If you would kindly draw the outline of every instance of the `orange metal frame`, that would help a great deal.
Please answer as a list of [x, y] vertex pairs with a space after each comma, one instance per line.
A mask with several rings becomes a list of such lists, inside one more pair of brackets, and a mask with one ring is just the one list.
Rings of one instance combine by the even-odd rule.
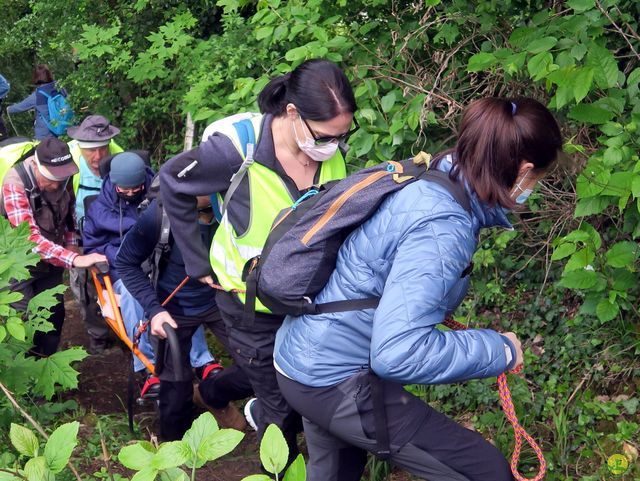
[[103, 312], [103, 316], [107, 324], [113, 331], [142, 362], [151, 374], [155, 374], [155, 370], [154, 366], [148, 358], [133, 343], [127, 334], [122, 317], [120, 309], [117, 303], [111, 280], [109, 274], [101, 274], [104, 287], [98, 278], [97, 270], [92, 267], [91, 273], [98, 297], [99, 303], [102, 309], [106, 304], [105, 291], [112, 308], [115, 319], [107, 316]]

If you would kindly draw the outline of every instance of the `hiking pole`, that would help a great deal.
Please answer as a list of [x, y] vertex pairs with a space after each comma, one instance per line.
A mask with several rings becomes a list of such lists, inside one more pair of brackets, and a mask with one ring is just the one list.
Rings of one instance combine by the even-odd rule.
[[19, 137], [20, 135], [12, 121], [10, 114], [6, 110], [7, 117], [11, 126], [13, 129], [16, 135], [17, 136]]
[[[515, 444], [510, 463], [512, 474], [517, 481], [541, 481], [544, 477], [546, 473], [546, 461], [541, 448], [532, 436], [527, 433], [525, 429], [521, 426], [517, 417], [508, 385], [506, 375], [507, 374], [503, 373], [497, 377], [498, 388], [501, 406], [507, 419], [513, 427], [514, 431]], [[518, 466], [523, 442], [525, 440], [535, 453], [539, 463], [538, 473], [532, 478], [527, 478], [520, 474], [518, 470]], [[444, 325], [453, 330], [464, 330], [468, 327], [450, 318], [443, 322]], [[520, 373], [523, 368], [522, 364], [508, 372], [515, 374]]]

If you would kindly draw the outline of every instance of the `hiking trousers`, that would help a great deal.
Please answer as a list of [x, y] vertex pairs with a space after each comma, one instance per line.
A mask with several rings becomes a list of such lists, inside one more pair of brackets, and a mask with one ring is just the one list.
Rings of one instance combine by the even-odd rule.
[[[192, 368], [190, 353], [194, 334], [203, 324], [211, 330], [223, 346], [228, 351], [228, 339], [226, 329], [217, 306], [197, 316], [186, 316], [172, 315], [178, 326], [176, 333], [180, 348], [181, 366], [174, 366], [168, 342], [166, 343], [162, 372], [158, 375], [161, 381], [159, 399], [160, 421], [160, 431], [162, 439], [166, 441], [180, 440], [194, 419]], [[200, 385], [200, 391], [204, 401], [210, 406], [217, 409], [224, 408], [230, 401], [244, 398], [252, 394], [251, 386], [244, 372], [235, 365], [231, 365], [220, 372], [209, 376]], [[182, 373], [183, 382], [175, 379], [179, 369]]]
[[[434, 481], [513, 481], [509, 465], [503, 455], [479, 434], [465, 428], [437, 411], [407, 391], [399, 384], [382, 380], [383, 396], [387, 420], [391, 463], [423, 479]], [[309, 453], [307, 468], [307, 481], [359, 481], [362, 475], [368, 452], [376, 453], [375, 416], [371, 391], [369, 371], [363, 371], [334, 386], [313, 388], [296, 382], [278, 373], [278, 381], [284, 395], [292, 407], [303, 415], [304, 431]]]
[[[56, 266], [40, 261], [36, 267], [30, 270], [30, 278], [23, 281], [12, 283], [10, 287], [11, 291], [23, 293], [23, 298], [19, 301], [12, 304], [13, 308], [21, 312], [26, 312], [29, 301], [34, 297], [44, 291], [62, 284], [64, 268]], [[56, 296], [57, 304], [51, 308], [51, 315], [47, 320], [53, 324], [53, 330], [48, 332], [36, 331], [33, 341], [34, 345], [31, 351], [34, 354], [41, 356], [50, 356], [56, 352], [59, 344], [65, 316], [65, 310], [62, 293]]]
[[258, 317], [252, 327], [244, 328], [240, 318], [235, 318], [221, 309], [221, 313], [227, 327], [230, 351], [239, 367], [244, 371], [250, 382], [257, 400], [252, 407], [251, 413], [258, 428], [258, 436], [260, 440], [269, 424], [276, 424], [282, 431], [289, 448], [289, 462], [295, 459], [299, 452], [297, 444], [297, 434], [302, 431], [302, 421], [300, 415], [291, 408], [280, 391], [276, 377], [276, 373], [273, 363], [273, 354], [276, 332], [282, 323], [274, 315], [275, 322], [259, 322]]

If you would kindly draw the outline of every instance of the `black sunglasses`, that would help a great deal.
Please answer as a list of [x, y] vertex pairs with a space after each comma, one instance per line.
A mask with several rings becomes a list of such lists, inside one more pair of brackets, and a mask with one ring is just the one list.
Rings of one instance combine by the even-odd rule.
[[354, 134], [359, 128], [359, 125], [355, 117], [353, 117], [353, 121], [354, 127], [347, 132], [343, 134], [336, 136], [317, 136], [304, 118], [300, 116], [301, 119], [311, 134], [313, 138], [316, 145], [324, 144], [336, 141], [339, 142], [346, 142], [350, 136]]

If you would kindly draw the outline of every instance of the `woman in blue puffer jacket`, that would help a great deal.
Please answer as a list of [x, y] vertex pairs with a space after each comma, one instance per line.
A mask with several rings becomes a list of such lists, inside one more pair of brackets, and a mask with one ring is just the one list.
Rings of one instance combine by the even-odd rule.
[[[340, 250], [335, 270], [315, 302], [381, 297], [377, 309], [286, 318], [277, 335], [274, 359], [282, 392], [292, 407], [302, 414], [309, 453], [308, 481], [359, 481], [369, 452], [379, 452], [377, 441], [388, 435], [390, 462], [429, 481], [504, 481], [513, 479], [507, 461], [499, 451], [477, 433], [467, 430], [403, 389], [403, 384], [438, 384], [492, 377], [522, 364], [522, 350], [515, 334], [485, 329], [442, 331], [436, 328], [458, 305], [467, 291], [469, 268], [482, 228], [499, 227], [512, 229], [505, 212], [526, 200], [533, 188], [555, 161], [563, 143], [558, 125], [548, 110], [536, 100], [487, 98], [472, 103], [463, 115], [455, 148], [436, 157], [434, 168], [450, 173], [451, 178], [463, 184], [470, 201], [471, 213], [467, 212], [444, 187], [420, 179], [386, 198], [376, 213], [347, 237]], [[373, 409], [374, 399], [385, 409]]]

